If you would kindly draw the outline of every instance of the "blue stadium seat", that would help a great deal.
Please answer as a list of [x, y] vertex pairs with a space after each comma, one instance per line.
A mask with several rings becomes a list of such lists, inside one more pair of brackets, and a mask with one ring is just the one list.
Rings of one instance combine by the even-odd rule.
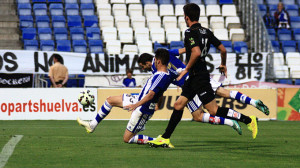
[[202, 1], [200, 0], [188, 0], [188, 4], [189, 3], [202, 4]]
[[299, 7], [298, 5], [285, 5], [285, 8], [289, 14], [289, 16], [299, 16], [299, 11], [298, 13]]
[[100, 29], [98, 28], [91, 27], [87, 27], [86, 30], [86, 36], [88, 40], [100, 40]]
[[216, 47], [214, 47], [211, 43], [210, 48], [208, 53], [217, 53], [217, 51]]
[[256, 0], [257, 4], [264, 4], [264, 0]]
[[238, 41], [236, 42], [234, 42], [234, 49], [236, 53], [247, 53], [248, 51], [248, 47], [246, 42]]
[[38, 41], [36, 40], [24, 40], [24, 49], [27, 50], [38, 50]]
[[31, 5], [28, 3], [21, 3], [23, 4], [18, 4], [18, 14], [21, 15], [32, 15], [31, 12]]
[[300, 17], [298, 16], [291, 16], [290, 18], [291, 24], [291, 28], [296, 29], [300, 28]]
[[46, 0], [32, 0], [32, 3], [46, 3]]
[[294, 34], [293, 32], [294, 38], [295, 40], [299, 41], [300, 39], [300, 29], [294, 29]]
[[51, 28], [38, 28], [38, 32], [39, 40], [52, 40], [52, 32]]
[[65, 3], [68, 4], [73, 3], [71, 4], [77, 3], [77, 0], [65, 0]]
[[268, 5], [272, 4], [273, 5], [277, 5], [279, 2], [279, 0], [266, 0], [266, 2]]
[[83, 74], [78, 74], [78, 78], [85, 78], [85, 75]]
[[49, 10], [51, 15], [54, 16], [54, 15], [57, 16], [63, 15], [63, 9], [64, 9], [62, 4], [60, 3], [51, 3], [49, 6]]
[[70, 27], [70, 34], [71, 40], [84, 40], [84, 32], [83, 28], [72, 27], [71, 29]]
[[68, 79], [66, 86], [67, 87], [77, 87], [77, 79]]
[[36, 38], [36, 28], [23, 28], [22, 31], [22, 36], [23, 40], [35, 40]]
[[298, 5], [300, 5], [300, 0], [296, 0]]
[[155, 41], [154, 46], [154, 51], [155, 51], [159, 48], [169, 49], [167, 45], [163, 45]]
[[89, 16], [83, 16], [84, 22], [84, 27], [98, 27], [98, 17], [95, 15], [91, 15]]
[[276, 40], [276, 33], [275, 29], [267, 29], [268, 31], [269, 36], [270, 40]]
[[183, 41], [171, 41], [170, 44], [170, 49], [177, 49], [184, 48], [184, 44]]
[[82, 27], [81, 18], [80, 16], [67, 16], [68, 26], [69, 27]]
[[55, 45], [54, 46], [54, 41], [52, 40], [41, 40], [40, 43], [40, 49], [43, 51], [54, 51]]
[[217, 0], [204, 0], [204, 3], [205, 5], [218, 4]]
[[173, 4], [176, 5], [185, 5], [186, 4], [186, 0], [173, 0]]
[[86, 53], [87, 51], [87, 45], [85, 40], [73, 40], [73, 43], [72, 44], [74, 52], [82, 53]]
[[285, 5], [289, 5], [296, 4], [295, 1], [296, 0], [282, 0], [283, 4]]
[[71, 50], [71, 45], [70, 40], [58, 40], [56, 41], [57, 45], [56, 44], [57, 48], [57, 51], [61, 51], [70, 52]]
[[43, 16], [47, 15], [47, 5], [43, 3], [39, 4], [41, 3], [35, 3], [34, 5], [33, 3], [33, 7], [34, 15], [37, 16]]
[[33, 27], [33, 17], [30, 15], [20, 15], [19, 19], [20, 23], [19, 21], [20, 26], [19, 24], [20, 28], [30, 27]]
[[260, 4], [258, 5], [261, 15], [262, 16], [263, 16], [267, 13], [267, 9], [266, 5], [262, 4]]
[[295, 85], [300, 85], [300, 79], [296, 79], [295, 81]]
[[93, 0], [80, 0], [80, 3], [83, 4], [85, 3], [88, 4], [94, 3]]
[[64, 16], [52, 16], [52, 27], [55, 28], [62, 28], [66, 27], [66, 21]]
[[48, 0], [48, 3], [63, 3], [63, 0]]
[[71, 15], [79, 15], [79, 7], [77, 3], [73, 4], [74, 3], [70, 4], [66, 4], [65, 6], [65, 9], [66, 15], [70, 16]]
[[225, 4], [233, 4], [233, 0], [219, 0], [219, 3], [220, 5]]
[[221, 41], [221, 42], [224, 46], [225, 47], [227, 52], [230, 53], [232, 53], [233, 52], [232, 43], [231, 41]]
[[292, 79], [279, 79], [278, 83], [283, 84], [291, 84], [292, 86], [293, 82]]
[[36, 27], [39, 28], [45, 28], [50, 27], [50, 20], [48, 16], [36, 16]]
[[30, 3], [30, 0], [17, 0], [17, 2], [18, 4], [23, 3]]
[[281, 41], [283, 53], [286, 54], [288, 52], [296, 52], [296, 41]]
[[56, 40], [68, 40], [68, 30], [65, 28], [54, 28], [54, 32], [53, 30], [54, 34], [55, 41]]
[[80, 7], [81, 13], [83, 16], [87, 16], [94, 15], [94, 4], [81, 4]]
[[79, 79], [79, 87], [84, 87], [85, 79]]
[[275, 11], [276, 13], [277, 8], [277, 4], [273, 5], [275, 4], [271, 5], [267, 5], [269, 6], [270, 15], [273, 16], [274, 16]]
[[292, 40], [292, 37], [291, 30], [285, 29], [279, 29], [277, 33], [278, 33], [278, 37], [280, 41], [285, 40]]
[[89, 45], [89, 48], [91, 53], [99, 53], [103, 52], [103, 44], [102, 40], [90, 40], [88, 41]]
[[155, 4], [155, 0], [141, 0], [143, 5], [148, 4]]
[[275, 52], [280, 52], [280, 43], [277, 41], [271, 41], [274, 51]]
[[157, 3], [158, 1], [158, 5], [165, 4], [171, 4], [171, 0], [158, 0]]

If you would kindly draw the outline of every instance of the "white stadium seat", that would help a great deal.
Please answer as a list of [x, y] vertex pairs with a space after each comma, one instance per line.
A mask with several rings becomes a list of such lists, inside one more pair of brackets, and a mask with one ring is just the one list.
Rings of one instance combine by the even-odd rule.
[[175, 28], [168, 28], [170, 29], [166, 29], [166, 37], [168, 45], [171, 41], [181, 41], [180, 30], [181, 29]]
[[118, 33], [120, 41], [122, 42], [120, 43], [133, 43], [133, 32], [132, 28], [120, 28], [119, 30], [118, 28]]
[[200, 17], [202, 17], [206, 16], [205, 7], [205, 6], [201, 4], [200, 6], [199, 4], [200, 10]]
[[110, 16], [111, 14], [111, 5], [109, 4], [102, 4], [98, 6], [97, 7], [99, 16], [101, 17], [104, 16]]
[[153, 43], [156, 41], [160, 43], [165, 43], [165, 33], [163, 28], [152, 28], [154, 29], [150, 29], [150, 31], [151, 39]]
[[184, 31], [189, 28], [187, 27], [185, 22], [184, 17], [178, 17], [178, 27], [179, 27], [181, 31]]
[[149, 15], [150, 17], [154, 16], [158, 16], [158, 5], [156, 4], [148, 4], [144, 5], [144, 14], [148, 19]]
[[224, 18], [222, 17], [216, 17], [212, 16], [210, 19], [210, 27], [213, 29], [223, 29], [224, 27]]
[[114, 27], [114, 20], [113, 16], [106, 16], [104, 17], [100, 17], [99, 22], [100, 22], [100, 26], [101, 28], [108, 27]]
[[230, 37], [231, 41], [244, 41], [245, 37], [244, 29], [239, 29], [234, 28], [230, 29]]
[[142, 40], [144, 41], [139, 41], [137, 42], [138, 48], [140, 54], [143, 53], [152, 53], [153, 51], [152, 42], [148, 40]]
[[283, 53], [274, 53], [273, 62], [274, 64], [272, 65], [276, 66], [280, 66], [284, 65], [284, 57]]
[[137, 28], [135, 31], [135, 39], [136, 41], [145, 40], [149, 40], [149, 29], [147, 28]]
[[138, 50], [137, 45], [124, 45], [122, 52], [124, 54], [137, 54], [138, 52]]
[[276, 66], [274, 67], [274, 71], [276, 78], [289, 78], [289, 73], [288, 66], [282, 65], [284, 66]]
[[172, 28], [177, 28], [177, 20], [175, 16], [167, 16], [163, 17], [163, 24], [165, 29]]
[[207, 5], [206, 8], [206, 16], [220, 16], [221, 15], [220, 6], [218, 5]]
[[108, 54], [120, 54], [121, 52], [121, 42], [118, 40], [111, 40], [109, 41], [108, 41], [106, 45], [106, 49]]
[[109, 2], [109, 0], [95, 0], [95, 2], [97, 6], [98, 7], [104, 4], [108, 4]]
[[237, 16], [236, 7], [235, 5], [222, 5], [222, 16], [226, 16], [224, 17], [229, 16]]
[[128, 4], [140, 4], [141, 3], [140, 0], [126, 0], [125, 3]]
[[155, 16], [151, 17], [147, 17], [147, 25], [150, 30], [154, 28], [161, 28], [161, 18], [158, 16]]
[[110, 0], [110, 3], [113, 4], [124, 4], [125, 2], [125, 0]]
[[228, 35], [228, 30], [226, 29], [214, 29], [214, 33], [215, 37], [216, 37], [220, 40], [224, 41], [228, 41], [229, 40]]
[[209, 28], [208, 21], [208, 17], [200, 17], [199, 19], [199, 23], [200, 23], [202, 27]]
[[286, 62], [288, 66], [292, 66], [297, 65], [299, 66], [300, 62], [300, 54], [297, 52], [287, 52], [286, 55]]
[[106, 27], [102, 29], [102, 33], [104, 42], [106, 42], [110, 40], [116, 40], [117, 38], [117, 31], [115, 27]]
[[159, 6], [159, 15], [162, 16], [173, 16], [174, 14], [174, 10], [173, 5], [169, 4], [163, 4]]
[[183, 7], [185, 5], [176, 5], [175, 8], [175, 16], [184, 16]]
[[118, 29], [123, 28], [128, 28], [129, 26], [129, 17], [125, 15], [126, 16], [115, 16], [115, 22], [116, 26]]
[[116, 16], [126, 16], [127, 14], [127, 8], [125, 4], [113, 4], [112, 11], [113, 11], [113, 15]]
[[128, 13], [130, 17], [135, 17], [142, 16], [142, 9], [143, 11], [142, 6], [141, 4], [130, 4], [128, 8]]
[[133, 29], [136, 30], [138, 28], [144, 28], [145, 26], [145, 21], [146, 23], [145, 18], [144, 16], [137, 16], [135, 17], [131, 17], [131, 24]]
[[296, 65], [290, 67], [290, 73], [292, 78], [300, 78], [300, 70], [299, 63], [298, 61], [298, 66], [294, 66]]
[[240, 28], [241, 26], [240, 20], [239, 17], [226, 17], [225, 21], [226, 27], [227, 29], [236, 28]]

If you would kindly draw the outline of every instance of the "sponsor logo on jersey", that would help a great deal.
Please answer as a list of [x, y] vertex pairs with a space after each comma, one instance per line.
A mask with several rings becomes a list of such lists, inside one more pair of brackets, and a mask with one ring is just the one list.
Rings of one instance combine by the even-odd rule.
[[189, 38], [191, 46], [192, 45], [196, 44], [195, 43], [194, 39], [193, 38], [192, 36], [191, 38]]

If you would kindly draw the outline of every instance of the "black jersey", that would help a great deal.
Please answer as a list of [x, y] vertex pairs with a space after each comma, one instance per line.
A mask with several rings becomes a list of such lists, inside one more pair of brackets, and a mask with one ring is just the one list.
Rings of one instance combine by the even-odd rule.
[[205, 58], [207, 55], [211, 44], [218, 48], [221, 43], [214, 35], [209, 29], [202, 27], [200, 23], [195, 23], [197, 24], [193, 24], [190, 28], [185, 31], [185, 36], [184, 43], [186, 50], [186, 56], [187, 62], [189, 62], [191, 54], [191, 49], [194, 47], [199, 46], [201, 51], [201, 56], [197, 58], [196, 62], [195, 63], [191, 68], [189, 72], [190, 76], [196, 75], [200, 75], [204, 78], [206, 79], [208, 78], [209, 80], [209, 73], [207, 69], [206, 64]]

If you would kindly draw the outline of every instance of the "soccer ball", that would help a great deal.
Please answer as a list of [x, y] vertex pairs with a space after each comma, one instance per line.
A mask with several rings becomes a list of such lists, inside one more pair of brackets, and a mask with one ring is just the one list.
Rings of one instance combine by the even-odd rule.
[[81, 91], [78, 97], [78, 100], [80, 104], [84, 106], [88, 106], [94, 103], [94, 95], [92, 94], [90, 90], [83, 90], [85, 91]]

